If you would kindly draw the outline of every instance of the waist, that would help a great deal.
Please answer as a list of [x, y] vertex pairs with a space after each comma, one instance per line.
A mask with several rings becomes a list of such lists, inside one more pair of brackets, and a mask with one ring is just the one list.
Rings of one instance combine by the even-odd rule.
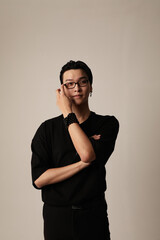
[[107, 205], [104, 194], [100, 196], [92, 199], [86, 202], [82, 203], [78, 204], [80, 203], [76, 203], [64, 205], [57, 205], [45, 203], [43, 204], [46, 205], [53, 207], [60, 208], [70, 208], [74, 210], [83, 209], [87, 209], [97, 207], [103, 205], [107, 206]]

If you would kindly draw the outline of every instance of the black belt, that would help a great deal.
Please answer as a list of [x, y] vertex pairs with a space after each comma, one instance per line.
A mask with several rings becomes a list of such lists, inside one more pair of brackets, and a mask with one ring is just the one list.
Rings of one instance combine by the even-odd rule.
[[104, 205], [102, 204], [106, 205], [105, 197], [103, 197], [105, 196], [101, 197], [97, 199], [92, 200], [86, 203], [82, 204], [78, 205], [80, 204], [76, 205], [71, 205], [71, 208], [74, 210], [87, 209], [92, 208], [94, 207]]
[[87, 202], [81, 204], [65, 205], [55, 205], [48, 203], [44, 203], [44, 205], [49, 206], [60, 208], [70, 208], [74, 210], [75, 210], [87, 209], [99, 206], [107, 206], [107, 205], [104, 194], [91, 200]]

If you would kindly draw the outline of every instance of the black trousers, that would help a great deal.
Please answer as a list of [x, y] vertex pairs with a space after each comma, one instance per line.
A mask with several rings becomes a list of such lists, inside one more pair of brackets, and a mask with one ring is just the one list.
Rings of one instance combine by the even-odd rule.
[[104, 240], [110, 240], [109, 224], [108, 219], [107, 209], [107, 205], [105, 201], [89, 206], [84, 207], [80, 206], [68, 206], [60, 207], [44, 204], [43, 208], [44, 230], [44, 239], [47, 240]]

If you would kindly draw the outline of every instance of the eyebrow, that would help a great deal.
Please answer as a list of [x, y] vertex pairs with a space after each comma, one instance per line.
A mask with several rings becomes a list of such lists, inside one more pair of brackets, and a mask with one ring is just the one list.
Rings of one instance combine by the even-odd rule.
[[[84, 76], [83, 76], [81, 77], [77, 80], [86, 79], [88, 78]], [[73, 81], [73, 79], [67, 79], [64, 81]]]

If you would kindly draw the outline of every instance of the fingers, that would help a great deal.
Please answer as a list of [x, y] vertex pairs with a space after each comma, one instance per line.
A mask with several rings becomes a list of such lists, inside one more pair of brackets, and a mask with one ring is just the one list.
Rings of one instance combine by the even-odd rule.
[[57, 88], [56, 93], [57, 105], [60, 97], [60, 89], [58, 89]]
[[61, 94], [64, 95], [64, 84], [62, 84], [61, 87]]
[[57, 89], [56, 92], [57, 95], [61, 93], [61, 89]]
[[90, 138], [96, 139], [94, 140], [99, 140], [101, 136], [100, 134], [98, 135], [94, 135]]
[[58, 95], [62, 94], [60, 95], [65, 95], [64, 92], [64, 84], [63, 84], [60, 86], [62, 87], [56, 90], [56, 94]]
[[96, 138], [94, 139], [100, 139], [101, 135], [100, 134], [98, 135], [93, 136]]

